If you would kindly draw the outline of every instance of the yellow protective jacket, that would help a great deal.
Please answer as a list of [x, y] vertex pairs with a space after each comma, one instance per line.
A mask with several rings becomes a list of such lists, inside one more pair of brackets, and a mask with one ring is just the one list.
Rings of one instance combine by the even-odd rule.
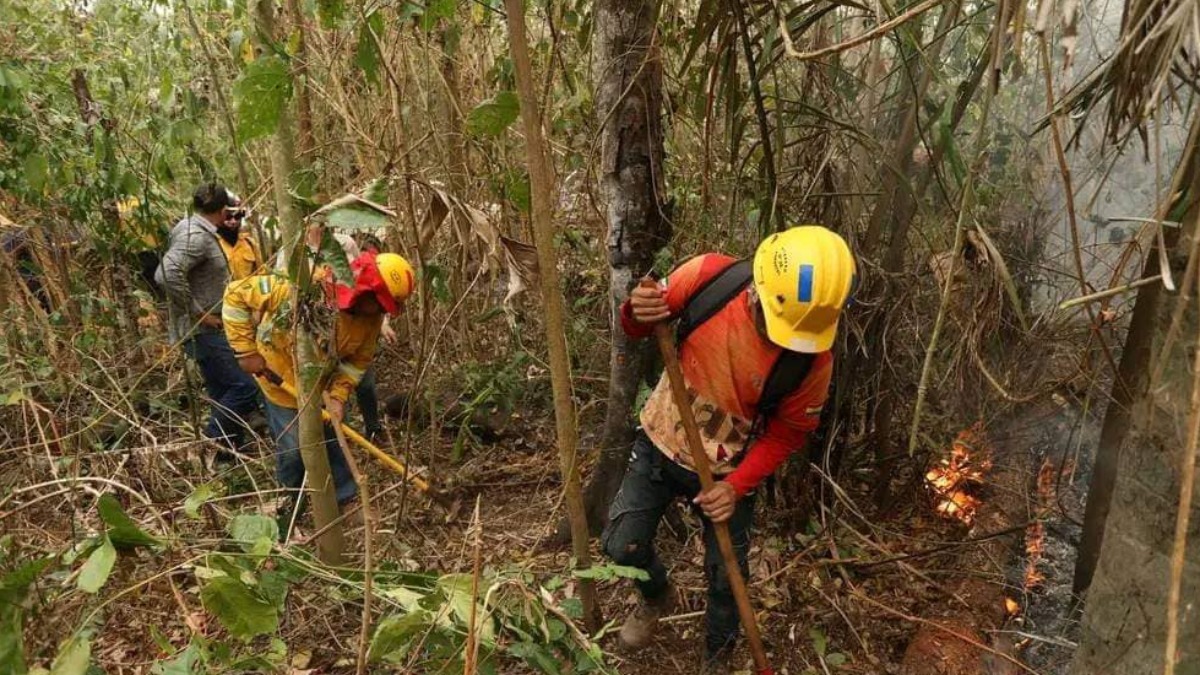
[[[227, 337], [234, 352], [239, 358], [256, 352], [264, 358], [267, 367], [282, 378], [294, 391], [296, 384], [293, 337], [289, 309], [290, 284], [285, 278], [271, 275], [258, 275], [228, 284], [223, 300], [222, 319]], [[376, 350], [383, 315], [368, 316], [342, 311], [338, 315], [331, 346], [318, 344], [318, 350], [328, 355], [337, 365], [331, 376], [327, 391], [337, 400], [345, 402], [369, 366]], [[269, 402], [283, 407], [298, 408], [296, 399], [281, 387], [261, 378], [256, 378]]]
[[244, 228], [240, 233], [236, 244], [231, 245], [224, 239], [218, 236], [217, 240], [226, 259], [228, 268], [230, 281], [242, 280], [262, 271], [262, 257], [253, 236]]

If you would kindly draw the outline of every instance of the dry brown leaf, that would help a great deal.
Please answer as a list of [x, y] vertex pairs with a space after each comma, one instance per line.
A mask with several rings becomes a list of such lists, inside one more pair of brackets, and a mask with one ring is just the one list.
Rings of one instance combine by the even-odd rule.
[[498, 239], [503, 247], [506, 264], [508, 268], [508, 276], [507, 293], [504, 299], [505, 305], [509, 305], [514, 298], [537, 282], [539, 272], [536, 247], [502, 236]]

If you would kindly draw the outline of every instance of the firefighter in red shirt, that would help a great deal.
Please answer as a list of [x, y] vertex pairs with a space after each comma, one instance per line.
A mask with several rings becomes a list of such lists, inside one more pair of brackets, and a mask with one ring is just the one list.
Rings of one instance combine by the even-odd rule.
[[801, 226], [770, 236], [760, 244], [753, 259], [740, 261], [717, 253], [698, 256], [683, 263], [655, 288], [637, 287], [621, 309], [622, 328], [632, 337], [647, 337], [657, 322], [676, 320], [680, 360], [697, 422], [717, 483], [703, 495], [665, 373], [640, 413], [641, 425], [621, 488], [610, 507], [609, 522], [602, 539], [605, 552], [616, 563], [646, 570], [650, 579], [636, 582], [644, 600], [622, 627], [619, 640], [628, 651], [649, 645], [662, 615], [670, 611], [676, 599], [665, 568], [654, 551], [654, 536], [666, 508], [679, 496], [690, 500], [703, 512], [707, 590], [705, 672], [723, 672], [739, 630], [738, 614], [714, 536], [712, 522], [727, 522], [745, 576], [753, 515], [754, 489], [794, 451], [803, 447], [807, 436], [817, 425], [831, 379], [831, 351], [840, 314], [855, 284], [855, 262], [844, 239], [822, 226]]

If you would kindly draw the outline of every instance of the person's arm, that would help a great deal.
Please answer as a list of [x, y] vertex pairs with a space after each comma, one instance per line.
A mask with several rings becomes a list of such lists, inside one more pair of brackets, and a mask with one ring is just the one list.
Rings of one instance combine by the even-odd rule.
[[230, 284], [225, 291], [222, 307], [222, 318], [226, 335], [232, 349], [239, 359], [257, 354], [256, 329], [264, 314], [274, 312], [287, 297], [290, 290], [285, 279], [270, 275], [259, 275], [250, 277]]
[[[655, 323], [664, 320], [670, 320], [679, 314], [693, 295], [702, 285], [734, 261], [731, 257], [720, 254], [706, 254], [694, 257], [684, 262], [659, 283], [657, 290], [635, 287], [631, 292], [631, 297], [622, 304], [619, 312], [622, 328], [627, 335], [634, 338], [645, 338], [653, 333]], [[665, 302], [666, 317], [660, 313], [651, 320], [639, 320], [634, 304], [638, 303], [644, 308], [653, 306], [658, 297]]]
[[369, 331], [356, 351], [340, 361], [328, 388], [331, 398], [340, 403], [344, 403], [357, 386], [363, 375], [370, 366], [376, 352], [380, 328], [380, 323], [376, 323], [365, 329]]
[[826, 353], [816, 356], [812, 369], [801, 388], [785, 400], [777, 415], [769, 420], [762, 436], [747, 449], [746, 454], [735, 470], [723, 479], [731, 485], [739, 497], [753, 490], [768, 476], [774, 473], [792, 453], [804, 447], [808, 436], [818, 425], [821, 411], [827, 397], [832, 367], [832, 358]]

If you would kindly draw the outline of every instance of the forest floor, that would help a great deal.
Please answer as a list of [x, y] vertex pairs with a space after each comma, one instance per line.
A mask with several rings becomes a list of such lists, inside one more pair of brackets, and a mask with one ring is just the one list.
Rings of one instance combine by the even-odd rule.
[[[818, 507], [809, 522], [799, 522], [791, 499], [760, 500], [751, 556], [751, 592], [777, 673], [898, 673], [915, 631], [955, 602], [954, 582], [983, 572], [959, 567], [963, 541], [987, 535], [939, 515], [924, 479], [900, 474], [893, 482], [896, 495], [885, 512], [876, 513], [870, 489], [873, 475], [851, 475], [838, 488], [825, 481], [827, 507]], [[521, 570], [543, 585], [569, 568], [569, 552], [552, 540], [563, 509], [551, 418], [529, 410], [492, 444], [477, 444], [459, 466], [442, 461], [426, 470], [460, 507], [453, 518], [416, 493], [399, 488], [397, 477], [363, 455], [358, 459], [373, 492], [375, 558], [409, 571], [470, 572], [475, 548], [470, 530], [473, 505], [480, 503], [483, 568]], [[204, 615], [193, 575], [176, 573], [193, 565], [187, 548], [154, 555], [138, 554], [133, 565], [118, 565], [110, 583], [121, 601], [108, 603], [95, 632], [93, 655], [111, 673], [148, 673], [154, 659], [164, 657], [162, 638], [179, 649], [192, 633], [219, 634], [222, 629]], [[270, 449], [263, 443], [261, 457], [223, 477], [230, 491], [203, 519], [185, 519], [179, 511], [187, 494], [213, 477], [199, 458], [204, 445], [197, 441], [166, 441], [169, 428], [154, 428], [164, 439], [157, 447], [85, 458], [87, 475], [139, 487], [153, 504], [144, 508], [131, 503], [131, 515], [151, 524], [153, 508], [191, 542], [219, 541], [225, 534], [213, 511], [271, 511]], [[659, 536], [660, 556], [670, 571], [681, 600], [674, 615], [666, 619], [659, 641], [641, 654], [619, 655], [614, 632], [637, 599], [631, 583], [620, 579], [598, 583], [603, 613], [609, 625], [601, 643], [616, 671], [630, 675], [696, 672], [701, 654], [705, 594], [699, 521], [681, 506], [680, 532], [664, 525]], [[1060, 673], [1070, 626], [1060, 621], [1073, 553], [1069, 514], [1053, 521], [1042, 568], [1048, 593], [1021, 587], [1020, 529], [1008, 535], [1014, 556], [988, 582], [1036, 615], [1037, 623], [1025, 626], [1022, 618], [1005, 622], [1019, 644], [1032, 644], [1042, 674]], [[292, 595], [278, 635], [288, 647], [292, 673], [352, 673], [362, 600], [344, 597], [313, 581], [304, 581]], [[5, 514], [4, 529], [18, 541], [18, 555], [67, 549], [88, 531], [91, 496], [81, 493], [23, 504]], [[1036, 467], [1044, 457], [1059, 463], [1070, 450], [1066, 408], [1039, 421], [1007, 426], [993, 437], [997, 453], [1022, 453], [1019, 465]], [[36, 611], [27, 621], [26, 640], [30, 662], [48, 665], [67, 627], [77, 625], [89, 607], [81, 599]], [[1000, 486], [985, 484], [976, 491], [984, 503], [996, 489], [1017, 492], [1017, 504], [1036, 512], [1035, 470], [1012, 475]], [[421, 467], [423, 457], [446, 457], [454, 435], [435, 437], [418, 436], [412, 464]], [[348, 565], [362, 567], [363, 533], [361, 523], [348, 529]], [[11, 464], [2, 470], [7, 486], [33, 484], [23, 468]], [[557, 599], [574, 595], [576, 582], [568, 579], [552, 592]], [[1069, 490], [1057, 493], [1060, 504], [1081, 503], [1081, 496]], [[749, 668], [749, 654], [738, 651], [739, 667]], [[390, 378], [381, 376], [380, 394], [388, 395]], [[523, 666], [506, 665], [499, 672], [526, 672]], [[1040, 629], [1048, 632], [1037, 640], [1026, 637]]]

